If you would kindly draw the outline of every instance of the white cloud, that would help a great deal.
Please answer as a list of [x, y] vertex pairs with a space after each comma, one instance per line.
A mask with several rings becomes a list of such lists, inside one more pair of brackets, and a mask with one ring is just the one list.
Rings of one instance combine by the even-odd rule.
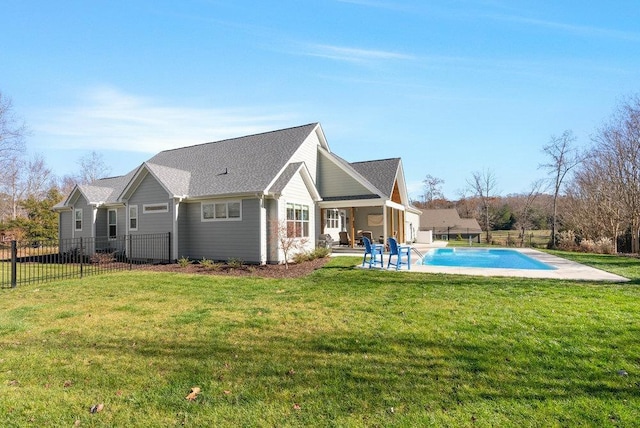
[[413, 56], [390, 51], [365, 49], [323, 44], [310, 44], [306, 46], [304, 54], [310, 56], [314, 56], [342, 61], [355, 62], [376, 61], [399, 60], [413, 60]]
[[278, 113], [279, 109], [269, 110], [265, 108], [200, 108], [162, 105], [158, 100], [132, 95], [111, 87], [100, 87], [88, 91], [75, 105], [38, 112], [30, 121], [38, 140], [50, 148], [66, 149], [113, 150], [153, 153], [163, 150], [256, 133], [294, 125], [295, 115], [286, 112]]

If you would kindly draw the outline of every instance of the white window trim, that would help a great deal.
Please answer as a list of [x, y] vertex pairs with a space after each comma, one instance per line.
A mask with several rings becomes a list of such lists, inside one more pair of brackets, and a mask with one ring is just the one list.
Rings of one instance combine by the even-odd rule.
[[[200, 206], [201, 222], [212, 222], [235, 221], [242, 221], [242, 200], [210, 200], [206, 201], [202, 201]], [[226, 209], [227, 217], [223, 218], [204, 218], [204, 205], [214, 204], [214, 217], [215, 215], [215, 205], [220, 204], [226, 204]], [[239, 217], [235, 217], [231, 218], [228, 217], [228, 205], [233, 203], [238, 203], [240, 210]]]
[[[117, 235], [118, 223], [117, 216], [117, 209], [108, 209], [107, 214], [107, 235], [109, 240], [113, 240], [116, 239]], [[113, 224], [114, 227], [115, 225], [116, 233], [112, 236], [110, 233], [110, 227], [113, 225], [110, 222], [110, 215], [111, 211], [115, 213], [115, 224]]]
[[[127, 212], [128, 214], [128, 226], [130, 231], [136, 231], [138, 230], [139, 222], [139, 214], [138, 205], [130, 205]], [[131, 213], [131, 208], [135, 209], [135, 217], [132, 217], [136, 219], [136, 227], [134, 228], [131, 227], [131, 218], [132, 220]]]
[[[169, 211], [169, 207], [168, 203], [157, 203], [153, 204], [143, 204], [143, 214], [151, 214], [166, 213]], [[160, 209], [149, 209], [152, 208], [156, 208], [158, 207], [163, 207]]]
[[341, 218], [339, 209], [327, 209], [325, 212], [325, 227], [331, 229], [338, 229], [341, 227], [340, 222]]
[[[75, 208], [74, 211], [73, 221], [74, 227], [74, 231], [82, 231], [84, 222], [83, 219], [83, 209], [81, 208]], [[77, 228], [77, 213], [80, 212], [80, 228]]]
[[[285, 209], [284, 218], [287, 224], [287, 231], [289, 221], [293, 221], [295, 224], [300, 223], [303, 231], [302, 236], [287, 236], [288, 238], [297, 239], [309, 239], [312, 234], [312, 230], [311, 230], [313, 218], [312, 217], [312, 210], [313, 206], [307, 202], [297, 202], [289, 201], [284, 204]], [[295, 216], [295, 207], [300, 207], [302, 213], [306, 207], [308, 215], [308, 220], [289, 220], [288, 217], [288, 211], [289, 205], [292, 205], [294, 209], [294, 218]], [[307, 235], [304, 234], [304, 226], [305, 222], [307, 225]]]

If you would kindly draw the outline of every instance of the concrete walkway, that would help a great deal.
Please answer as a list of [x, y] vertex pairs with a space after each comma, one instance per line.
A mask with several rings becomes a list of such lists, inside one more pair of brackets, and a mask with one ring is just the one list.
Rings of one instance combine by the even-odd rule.
[[[568, 280], [615, 282], [628, 282], [627, 278], [584, 265], [530, 248], [510, 248], [556, 268], [555, 270], [514, 269], [431, 266], [417, 264], [419, 257], [414, 251], [411, 256], [412, 262], [410, 272], [438, 273], [451, 274], [485, 276], [541, 278]], [[447, 241], [436, 241], [432, 244], [414, 244], [413, 247], [423, 254], [432, 248], [447, 247]], [[363, 257], [363, 252], [339, 253], [334, 256], [350, 255]], [[385, 254], [384, 259], [385, 267], [389, 256]], [[406, 271], [406, 267], [401, 270]]]

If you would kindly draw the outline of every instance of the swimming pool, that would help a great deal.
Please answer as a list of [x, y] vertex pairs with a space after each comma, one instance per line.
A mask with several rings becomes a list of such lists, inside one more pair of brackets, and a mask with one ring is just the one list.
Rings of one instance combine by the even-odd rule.
[[515, 250], [507, 249], [463, 248], [439, 248], [429, 250], [425, 255], [422, 261], [422, 265], [460, 267], [491, 268], [514, 269], [547, 270], [555, 270], [556, 268], [529, 257]]

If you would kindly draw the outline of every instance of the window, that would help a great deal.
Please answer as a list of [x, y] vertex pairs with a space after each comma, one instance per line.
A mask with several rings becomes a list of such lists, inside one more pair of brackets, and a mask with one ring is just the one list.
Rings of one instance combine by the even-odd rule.
[[137, 231], [138, 227], [138, 206], [136, 205], [132, 205], [134, 206], [129, 206], [129, 230], [132, 231]]
[[143, 205], [143, 213], [145, 214], [158, 213], [164, 213], [168, 212], [168, 203], [162, 203], [160, 204], [147, 204]]
[[117, 211], [114, 209], [109, 209], [108, 212], [108, 236], [110, 239], [114, 239], [117, 235]]
[[326, 215], [325, 224], [326, 228], [332, 228], [336, 229], [340, 227], [340, 222], [339, 220], [340, 218], [338, 209], [330, 209], [326, 210]]
[[309, 237], [309, 206], [306, 205], [287, 203], [287, 236], [291, 238], [294, 237]]
[[81, 231], [82, 229], [83, 214], [83, 210], [81, 209], [75, 209], [75, 219], [74, 217], [75, 223], [75, 230], [77, 231]]
[[241, 220], [241, 201], [227, 201], [223, 202], [203, 202], [201, 205], [201, 221], [222, 221], [227, 220], [231, 221], [236, 220]]

